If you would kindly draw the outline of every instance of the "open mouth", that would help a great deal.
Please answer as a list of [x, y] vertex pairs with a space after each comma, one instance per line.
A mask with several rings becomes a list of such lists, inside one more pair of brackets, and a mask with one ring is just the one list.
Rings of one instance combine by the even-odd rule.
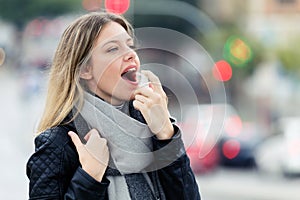
[[125, 80], [127, 80], [133, 82], [137, 82], [137, 72], [136, 74], [137, 70], [134, 68], [132, 68], [128, 70], [121, 74], [121, 77]]

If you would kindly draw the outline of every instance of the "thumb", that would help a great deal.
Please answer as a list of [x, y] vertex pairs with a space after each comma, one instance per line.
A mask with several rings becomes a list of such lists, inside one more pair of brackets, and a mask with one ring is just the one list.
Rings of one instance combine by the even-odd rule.
[[83, 145], [80, 139], [76, 133], [72, 131], [69, 131], [68, 134], [71, 138], [71, 139], [75, 146], [78, 151], [78, 148], [82, 147]]

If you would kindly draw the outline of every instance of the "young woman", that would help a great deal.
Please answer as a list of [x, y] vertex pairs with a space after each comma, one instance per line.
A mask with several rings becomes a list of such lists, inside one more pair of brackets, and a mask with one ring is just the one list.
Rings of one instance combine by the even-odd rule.
[[151, 71], [142, 71], [149, 81], [144, 87], [139, 87], [138, 75], [140, 68], [140, 61], [134, 49], [133, 30], [129, 23], [121, 16], [107, 13], [89, 13], [75, 20], [64, 32], [57, 49], [51, 67], [47, 98], [44, 113], [38, 127], [38, 135], [35, 139], [35, 151], [28, 161], [27, 166], [27, 175], [30, 181], [29, 194], [30, 199], [67, 199], [88, 200], [92, 199], [133, 200], [163, 199], [172, 200], [188, 200], [200, 199], [199, 190], [193, 173], [190, 167], [181, 138], [181, 132], [169, 116], [166, 96], [158, 78]]

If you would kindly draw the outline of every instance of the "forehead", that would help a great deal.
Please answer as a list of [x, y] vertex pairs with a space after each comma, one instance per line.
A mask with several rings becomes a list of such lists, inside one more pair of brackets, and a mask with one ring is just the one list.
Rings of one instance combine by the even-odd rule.
[[111, 40], [127, 40], [128, 38], [132, 38], [130, 36], [124, 28], [124, 27], [119, 24], [120, 23], [113, 22], [109, 22], [103, 26], [98, 37], [96, 41], [96, 46], [103, 44], [110, 41]]

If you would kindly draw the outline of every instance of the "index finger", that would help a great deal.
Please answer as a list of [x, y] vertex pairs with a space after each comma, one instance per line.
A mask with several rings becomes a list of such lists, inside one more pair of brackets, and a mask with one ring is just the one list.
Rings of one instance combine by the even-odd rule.
[[163, 92], [162, 86], [160, 81], [158, 77], [152, 72], [148, 70], [142, 70], [141, 72], [146, 76], [147, 76], [149, 80], [153, 86], [153, 90], [155, 91], [159, 91], [158, 90]]

